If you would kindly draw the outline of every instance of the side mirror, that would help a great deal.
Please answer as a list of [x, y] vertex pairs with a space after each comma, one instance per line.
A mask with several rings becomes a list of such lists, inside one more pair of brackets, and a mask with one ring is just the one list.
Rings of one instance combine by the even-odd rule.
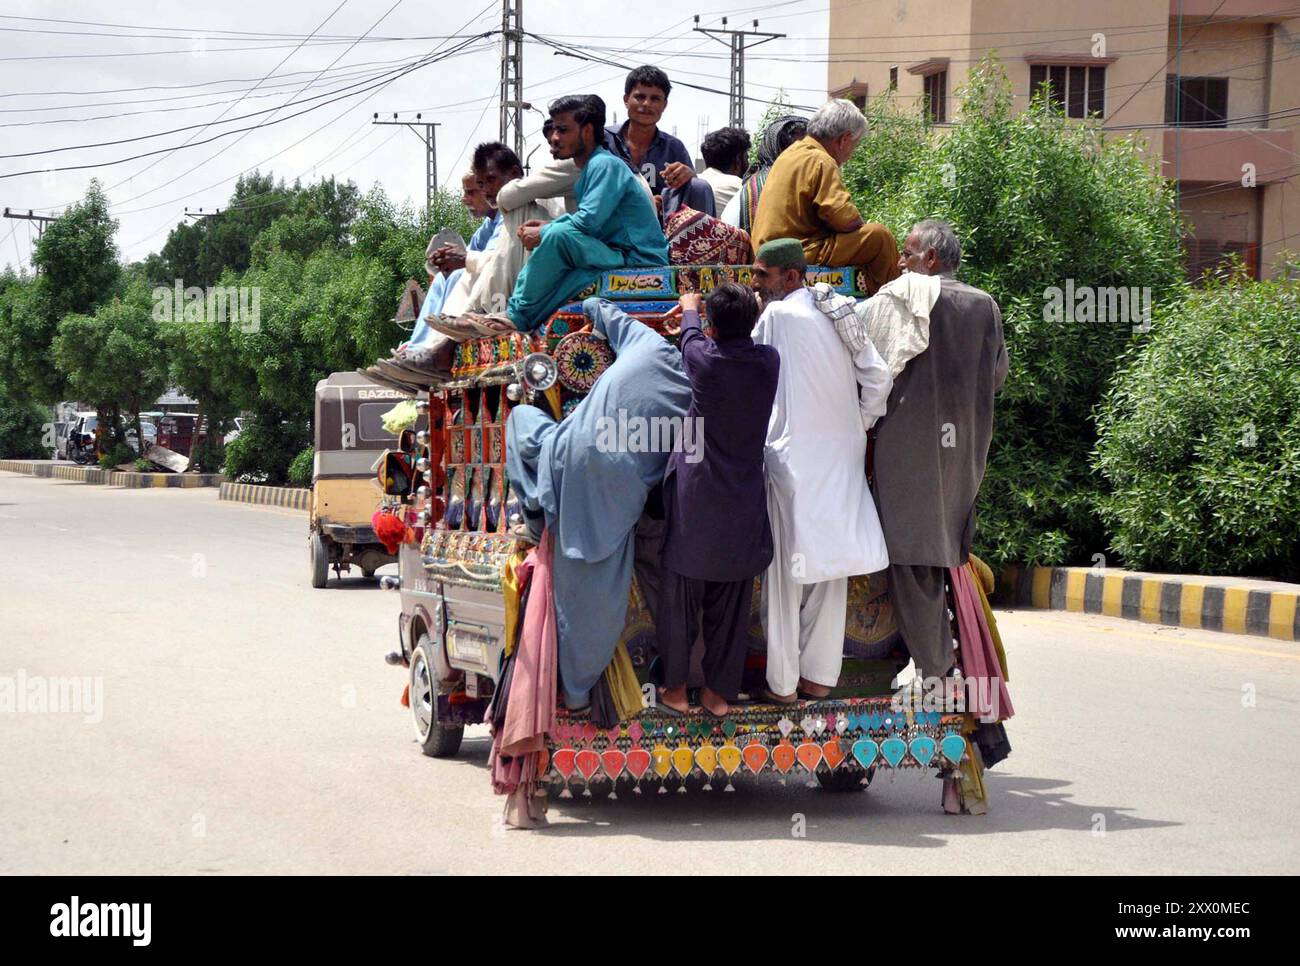
[[385, 451], [380, 467], [378, 478], [384, 493], [391, 496], [408, 497], [413, 491], [415, 474], [414, 461], [409, 453]]

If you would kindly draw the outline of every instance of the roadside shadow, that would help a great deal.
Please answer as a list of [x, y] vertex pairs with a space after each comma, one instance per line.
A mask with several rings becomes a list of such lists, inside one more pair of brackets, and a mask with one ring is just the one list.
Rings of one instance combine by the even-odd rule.
[[1174, 826], [1182, 823], [1133, 815], [1133, 809], [1122, 805], [1075, 802], [1067, 790], [1073, 783], [1060, 779], [989, 773], [985, 775], [990, 810], [983, 816], [945, 814], [940, 807], [940, 782], [909, 770], [892, 781], [878, 773], [868, 792], [832, 793], [808, 785], [808, 776], [788, 777], [785, 785], [772, 778], [737, 780], [735, 793], [722, 792], [722, 782], [715, 782], [711, 793], [690, 786], [687, 794], [646, 789], [639, 795], [620, 787], [615, 801], [594, 790], [590, 800], [577, 791], [575, 799], [550, 798], [552, 816], [570, 820], [537, 830], [537, 834], [559, 837], [633, 834], [666, 842], [722, 842], [789, 841], [796, 820], [802, 823], [807, 838], [848, 844], [930, 848], [943, 847], [950, 836], [1040, 832], [1053, 830], [1106, 833]]

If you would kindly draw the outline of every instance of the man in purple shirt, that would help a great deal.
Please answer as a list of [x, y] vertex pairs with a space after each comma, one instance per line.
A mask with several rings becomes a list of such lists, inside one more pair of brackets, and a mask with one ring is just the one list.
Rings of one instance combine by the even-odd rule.
[[604, 128], [606, 148], [627, 163], [634, 173], [643, 175], [657, 198], [669, 188], [681, 188], [691, 180], [695, 173], [691, 156], [680, 139], [659, 129], [658, 124], [666, 108], [671, 84], [666, 74], [658, 68], [643, 65], [632, 70], [626, 77], [624, 103], [628, 116], [622, 125], [609, 125]]
[[686, 688], [691, 650], [703, 614], [705, 684], [699, 703], [713, 715], [724, 716], [737, 696], [743, 670], [754, 578], [770, 565], [773, 549], [764, 484], [764, 446], [780, 368], [780, 354], [770, 346], [755, 345], [750, 335], [759, 314], [758, 302], [748, 288], [730, 282], [716, 288], [707, 299], [707, 314], [715, 339], [702, 333], [699, 312], [701, 295], [687, 294], [680, 297], [681, 328], [679, 345], [692, 392], [685, 433], [697, 426], [693, 447], [678, 445], [669, 461], [664, 483], [666, 530], [655, 619], [663, 674], [657, 704], [674, 712], [688, 711]]

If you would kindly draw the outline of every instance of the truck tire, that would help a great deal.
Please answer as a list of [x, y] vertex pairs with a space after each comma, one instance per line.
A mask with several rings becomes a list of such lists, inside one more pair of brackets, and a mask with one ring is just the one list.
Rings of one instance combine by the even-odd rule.
[[320, 589], [326, 587], [329, 570], [329, 552], [323, 534], [316, 532], [311, 535], [310, 542], [311, 572], [311, 583], [313, 588]]
[[858, 792], [865, 791], [874, 775], [876, 766], [872, 765], [867, 771], [863, 782], [863, 773], [855, 768], [839, 768], [833, 771], [820, 771], [816, 772], [817, 779], [823, 789], [832, 792]]
[[410, 664], [410, 684], [409, 699], [417, 738], [425, 755], [437, 758], [454, 757], [458, 751], [463, 737], [464, 726], [443, 725], [436, 720], [436, 710], [438, 687], [437, 664], [434, 658], [432, 641], [427, 632], [421, 634], [412, 653]]

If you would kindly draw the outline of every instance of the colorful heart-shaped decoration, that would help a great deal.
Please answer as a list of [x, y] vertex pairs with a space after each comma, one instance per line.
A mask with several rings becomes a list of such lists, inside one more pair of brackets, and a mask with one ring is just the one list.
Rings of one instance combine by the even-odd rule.
[[943, 738], [940, 744], [940, 750], [943, 756], [954, 764], [959, 764], [966, 751], [966, 739], [960, 735], [955, 733], [950, 733]]
[[783, 774], [788, 773], [795, 763], [797, 757], [795, 749], [789, 742], [783, 741], [771, 750], [771, 758], [776, 768]]
[[705, 776], [711, 776], [717, 767], [718, 749], [713, 744], [703, 743], [695, 751], [695, 764], [701, 769]]
[[769, 757], [769, 752], [767, 746], [755, 741], [746, 745], [742, 751], [743, 761], [753, 774], [758, 775], [766, 764]]
[[598, 730], [595, 724], [589, 721], [583, 727], [581, 733], [583, 740], [589, 744], [597, 737]]
[[814, 732], [816, 728], [816, 719], [810, 715], [803, 718], [800, 722], [800, 728], [806, 735], [811, 736]]
[[839, 739], [830, 739], [822, 745], [823, 756], [828, 767], [832, 770], [836, 768], [842, 763], [846, 756], [843, 745]]
[[897, 767], [907, 753], [907, 743], [895, 736], [885, 739], [880, 745], [881, 754], [891, 767]]
[[670, 750], [663, 744], [658, 744], [653, 749], [651, 753], [654, 772], [662, 778], [667, 776], [670, 772], [672, 768], [671, 758], [672, 754]]
[[783, 737], [788, 737], [794, 728], [794, 724], [792, 720], [786, 717], [782, 717], [777, 723], [778, 729]]
[[638, 781], [644, 776], [651, 766], [651, 754], [640, 747], [632, 747], [626, 754], [626, 762], [625, 766], [629, 774]]
[[818, 715], [814, 720], [814, 728], [817, 734], [822, 734], [828, 729], [828, 720], [826, 717]]
[[694, 764], [694, 754], [689, 746], [685, 745], [680, 745], [673, 750], [671, 755], [672, 765], [679, 775], [684, 778], [691, 770]]
[[625, 753], [615, 748], [609, 748], [602, 753], [601, 760], [604, 770], [611, 780], [616, 779], [622, 771], [626, 763], [627, 757]]
[[552, 763], [556, 771], [566, 780], [572, 775], [575, 767], [575, 750], [570, 747], [564, 747], [556, 750], [552, 756]]
[[851, 716], [840, 715], [835, 718], [834, 727], [837, 734], [841, 735], [845, 734], [850, 727], [849, 719]]
[[717, 750], [717, 758], [718, 764], [728, 777], [732, 776], [738, 769], [742, 762], [741, 750], [733, 744], [726, 744]]
[[936, 743], [932, 737], [921, 735], [912, 739], [909, 745], [909, 749], [914, 759], [924, 766], [929, 764], [936, 752]]
[[633, 721], [628, 727], [627, 732], [629, 737], [633, 743], [638, 743], [643, 735], [643, 729], [639, 721]]
[[866, 725], [869, 729], [874, 731], [880, 729], [882, 725], [882, 717], [878, 712], [874, 712], [865, 718]]
[[853, 756], [864, 769], [870, 767], [879, 754], [879, 746], [874, 740], [867, 738], [856, 740], [851, 749]]
[[734, 736], [737, 730], [737, 727], [735, 723], [729, 719], [723, 721], [722, 728], [725, 737], [730, 738]]
[[937, 711], [929, 711], [926, 716], [928, 723], [931, 727], [936, 727], [940, 725], [942, 718], [941, 712]]
[[811, 773], [815, 771], [817, 766], [822, 760], [823, 752], [821, 746], [811, 741], [807, 741], [800, 744], [796, 750], [797, 760]]
[[576, 766], [578, 771], [585, 779], [590, 780], [600, 766], [600, 755], [594, 751], [589, 749], [583, 749], [576, 754]]

